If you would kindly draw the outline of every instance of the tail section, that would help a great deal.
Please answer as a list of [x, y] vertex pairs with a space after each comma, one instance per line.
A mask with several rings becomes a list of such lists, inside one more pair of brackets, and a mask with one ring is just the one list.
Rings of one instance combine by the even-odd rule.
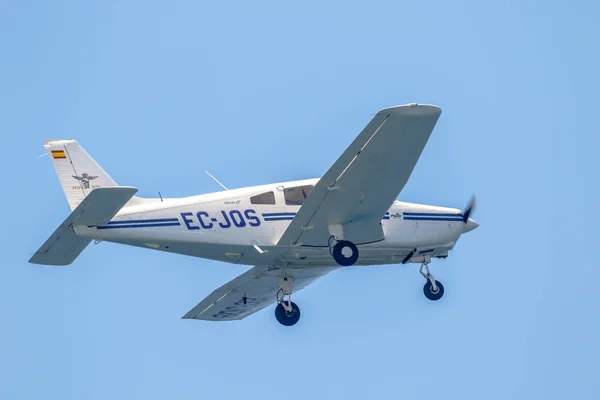
[[75, 228], [79, 226], [96, 226], [105, 224], [109, 221], [122, 209], [128, 205], [141, 204], [145, 201], [134, 196], [137, 191], [134, 187], [119, 186], [75, 140], [45, 140], [44, 146], [50, 154], [51, 159], [72, 212], [30, 259], [31, 263], [47, 265], [68, 265], [74, 261], [90, 242], [91, 238], [79, 236], [75, 233]]
[[70, 207], [72, 211], [86, 198], [93, 189], [118, 186], [116, 183], [75, 140], [45, 140], [44, 146], [50, 154], [53, 164], [62, 186]]
[[90, 195], [85, 198], [55, 231], [29, 260], [32, 263], [46, 265], [67, 265], [72, 263], [87, 246], [90, 242], [91, 238], [79, 236], [74, 232], [74, 227], [81, 226], [96, 226], [105, 224], [113, 218], [137, 192], [137, 188], [129, 187], [110, 187], [106, 188], [98, 188], [92, 191]]

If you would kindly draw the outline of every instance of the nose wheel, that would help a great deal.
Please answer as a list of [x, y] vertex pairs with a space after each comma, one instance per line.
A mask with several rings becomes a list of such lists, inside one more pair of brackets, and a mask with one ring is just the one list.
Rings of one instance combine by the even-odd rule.
[[425, 284], [423, 290], [425, 296], [430, 300], [434, 301], [438, 300], [443, 296], [444, 292], [444, 288], [441, 282], [436, 281], [435, 284], [436, 287], [434, 289], [434, 285], [428, 280]]
[[436, 301], [442, 298], [444, 293], [444, 288], [441, 282], [435, 280], [428, 267], [429, 261], [424, 261], [421, 265], [419, 272], [424, 276], [427, 281], [424, 286], [423, 290], [424, 294], [428, 299], [432, 301]]

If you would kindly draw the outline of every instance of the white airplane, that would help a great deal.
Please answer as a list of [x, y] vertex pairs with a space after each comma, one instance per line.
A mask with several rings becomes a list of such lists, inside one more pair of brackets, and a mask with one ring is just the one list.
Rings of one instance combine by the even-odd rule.
[[29, 262], [47, 265], [70, 265], [93, 239], [96, 244], [105, 241], [238, 264], [255, 266], [214, 291], [186, 314], [182, 318], [215, 321], [239, 320], [277, 302], [274, 315], [281, 324], [291, 326], [298, 322], [301, 312], [290, 296], [318, 278], [340, 267], [416, 263], [421, 264], [420, 272], [425, 278], [424, 295], [431, 300], [441, 299], [445, 287], [430, 274], [429, 265], [431, 258], [446, 258], [462, 234], [479, 226], [470, 216], [474, 206], [473, 199], [465, 210], [400, 202], [396, 198], [408, 180], [441, 114], [440, 108], [431, 105], [409, 104], [380, 110], [322, 178], [262, 185], [183, 198], [148, 199], [136, 197], [137, 188], [118, 185], [85, 151], [75, 140], [46, 140], [44, 146], [50, 154], [72, 212], [33, 256]]

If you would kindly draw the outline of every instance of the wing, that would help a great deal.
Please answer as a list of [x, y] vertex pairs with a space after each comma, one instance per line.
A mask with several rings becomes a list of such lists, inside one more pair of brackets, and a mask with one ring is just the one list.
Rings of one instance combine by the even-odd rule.
[[358, 244], [378, 241], [384, 238], [381, 220], [408, 180], [430, 136], [442, 110], [436, 106], [411, 104], [393, 107], [381, 110], [376, 115], [315, 186], [303, 204], [292, 222], [279, 241], [278, 245], [291, 245], [326, 246], [330, 236], [328, 225], [342, 225], [344, 238]]
[[217, 321], [239, 320], [260, 310], [276, 302], [276, 296], [279, 289], [278, 280], [280, 276], [292, 277], [294, 294], [318, 278], [337, 268], [338, 267], [318, 267], [284, 268], [261, 266], [256, 266], [217, 289], [181, 318], [186, 319], [191, 319]]

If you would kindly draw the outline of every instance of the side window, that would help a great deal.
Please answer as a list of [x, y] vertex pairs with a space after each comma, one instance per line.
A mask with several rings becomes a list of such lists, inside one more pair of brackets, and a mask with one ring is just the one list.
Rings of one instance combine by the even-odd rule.
[[312, 184], [311, 185], [303, 186], [288, 188], [284, 188], [284, 193], [285, 201], [286, 205], [302, 205], [304, 201], [308, 196], [313, 188]]
[[267, 204], [272, 205], [276, 204], [275, 199], [274, 193], [272, 192], [267, 192], [251, 197], [250, 200], [251, 204]]

